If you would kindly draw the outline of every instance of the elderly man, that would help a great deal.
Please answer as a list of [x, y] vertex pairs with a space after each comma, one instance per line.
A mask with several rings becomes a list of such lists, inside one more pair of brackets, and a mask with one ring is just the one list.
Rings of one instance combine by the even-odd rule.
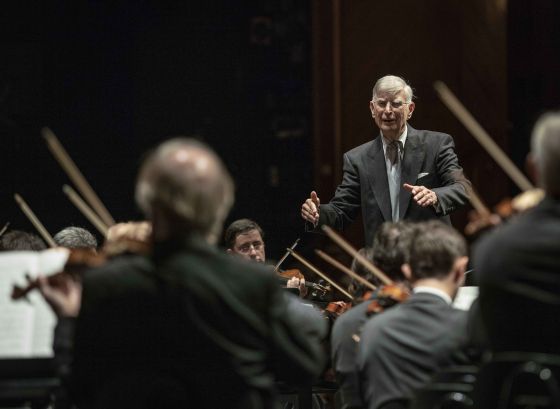
[[355, 148], [344, 154], [343, 179], [330, 203], [322, 205], [315, 191], [311, 192], [310, 197], [302, 204], [301, 213], [303, 219], [315, 225], [327, 224], [341, 230], [347, 227], [355, 219], [361, 207], [363, 217], [366, 245], [371, 245], [376, 231], [384, 221], [440, 219], [449, 224], [449, 214], [467, 201], [470, 183], [464, 176], [456, 155], [453, 138], [446, 134], [412, 128], [408, 123], [415, 109], [412, 88], [400, 77], [389, 75], [378, 80], [374, 86], [372, 99], [369, 104], [372, 116], [380, 131], [379, 136], [373, 140]]
[[560, 180], [560, 112], [544, 114], [534, 126], [528, 162], [537, 184], [544, 189], [546, 196], [542, 202], [510, 222], [497, 228], [478, 242], [474, 254], [474, 265], [480, 288], [480, 309], [492, 349], [500, 351], [526, 351], [560, 353], [560, 332]]
[[[80, 408], [158, 408], [162, 407], [235, 408], [271, 408], [274, 404], [274, 381], [278, 378], [306, 385], [322, 368], [323, 358], [319, 343], [324, 326], [313, 320], [287, 313], [289, 306], [275, 279], [256, 263], [248, 264], [220, 252], [214, 246], [221, 233], [223, 223], [233, 202], [233, 182], [219, 158], [204, 145], [189, 139], [175, 139], [162, 144], [150, 155], [141, 168], [136, 190], [136, 201], [151, 222], [154, 247], [152, 257], [128, 255], [119, 257], [103, 266], [84, 275], [82, 301], [75, 327], [72, 382], [74, 395]], [[43, 283], [43, 291], [48, 297], [54, 291]]]

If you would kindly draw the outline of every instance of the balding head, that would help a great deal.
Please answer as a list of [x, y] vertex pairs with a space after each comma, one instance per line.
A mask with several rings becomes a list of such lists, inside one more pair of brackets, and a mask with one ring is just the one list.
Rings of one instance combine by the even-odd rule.
[[560, 196], [560, 112], [545, 113], [537, 122], [533, 130], [531, 145], [531, 152], [533, 161], [537, 171], [538, 184], [549, 194], [553, 196]]
[[233, 182], [224, 165], [214, 152], [205, 145], [192, 139], [176, 138], [163, 143], [149, 156], [141, 167], [136, 188], [136, 201], [145, 214], [154, 224], [154, 237], [158, 240], [170, 237], [196, 233], [215, 243], [220, 235], [223, 223], [233, 203], [234, 194]]

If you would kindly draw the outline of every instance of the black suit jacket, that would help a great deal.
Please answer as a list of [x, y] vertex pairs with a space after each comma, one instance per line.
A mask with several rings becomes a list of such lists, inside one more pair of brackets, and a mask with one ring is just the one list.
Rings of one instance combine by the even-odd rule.
[[480, 310], [492, 348], [496, 350], [516, 350], [560, 353], [560, 200], [546, 197], [537, 207], [519, 216], [485, 236], [476, 244], [474, 254], [474, 266], [480, 288]]
[[335, 372], [338, 388], [336, 393], [335, 404], [337, 408], [344, 409], [361, 409], [363, 405], [359, 391], [359, 386], [358, 369], [356, 363], [356, 359], [358, 347], [357, 337], [361, 336], [362, 327], [368, 319], [367, 313], [367, 309], [373, 297], [353, 307], [335, 320], [331, 334], [331, 351], [332, 365]]
[[408, 400], [412, 398], [414, 391], [428, 383], [432, 375], [440, 368], [453, 364], [466, 362], [466, 358], [460, 353], [467, 344], [467, 313], [453, 308], [438, 296], [426, 293], [418, 293], [411, 296], [407, 301], [373, 317], [363, 328], [358, 350], [357, 362], [360, 374], [361, 392], [366, 408], [375, 409], [390, 401], [400, 399]]
[[[456, 155], [453, 138], [447, 134], [423, 130], [416, 130], [409, 125], [401, 170], [401, 189], [399, 197], [400, 218], [418, 221], [439, 218], [450, 224], [449, 214], [468, 200], [467, 191], [471, 184], [464, 176]], [[326, 224], [340, 230], [344, 229], [355, 219], [361, 207], [364, 226], [366, 245], [371, 245], [376, 231], [383, 222], [392, 220], [388, 180], [381, 136], [378, 137], [345, 153], [343, 160], [343, 179], [330, 203], [320, 206], [320, 216], [319, 225]], [[439, 203], [437, 210], [432, 207], [422, 208], [411, 200], [411, 194], [402, 187], [404, 183], [427, 186], [437, 194]]]
[[278, 378], [306, 385], [321, 371], [324, 359], [319, 341], [324, 336], [325, 326], [319, 315], [317, 321], [296, 314], [273, 276], [261, 266], [231, 257], [193, 238], [158, 246], [153, 259], [136, 256], [119, 258], [99, 269], [89, 272], [84, 279], [82, 307], [76, 325], [73, 374], [75, 395], [80, 407], [120, 407], [149, 408], [191, 405], [198, 408], [272, 408], [274, 382]]

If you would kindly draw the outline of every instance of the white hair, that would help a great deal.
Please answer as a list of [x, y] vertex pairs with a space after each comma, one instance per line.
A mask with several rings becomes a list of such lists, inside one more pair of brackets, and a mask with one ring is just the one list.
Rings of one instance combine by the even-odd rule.
[[404, 89], [406, 101], [404, 102], [410, 103], [414, 97], [412, 88], [408, 85], [404, 79], [400, 77], [392, 75], [387, 75], [377, 80], [373, 88], [372, 95], [372, 100], [374, 100], [382, 93], [388, 93], [392, 95], [395, 95]]
[[531, 141], [531, 148], [533, 157], [538, 171], [539, 185], [545, 189], [548, 193], [560, 193], [560, 112], [550, 112], [542, 115], [534, 126]]

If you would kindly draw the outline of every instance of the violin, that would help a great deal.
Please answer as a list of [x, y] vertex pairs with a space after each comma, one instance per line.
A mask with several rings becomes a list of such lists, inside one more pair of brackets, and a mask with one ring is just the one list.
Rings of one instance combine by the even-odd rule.
[[398, 283], [385, 285], [380, 288], [375, 299], [370, 301], [366, 311], [366, 315], [371, 316], [371, 315], [380, 313], [389, 308], [408, 299], [410, 295], [409, 289], [402, 284]]
[[[283, 281], [287, 282], [293, 278], [303, 279], [305, 280], [304, 276], [299, 269], [288, 269], [290, 270], [277, 271], [278, 278]], [[330, 287], [319, 284], [318, 283], [310, 282], [306, 280], [305, 285], [306, 288], [312, 290], [315, 297], [323, 297], [330, 291]]]
[[345, 302], [341, 301], [334, 301], [336, 302], [331, 302], [327, 304], [327, 305], [323, 311], [329, 313], [334, 317], [338, 317], [348, 310], [352, 307], [352, 303]]
[[[101, 252], [97, 253], [89, 249], [73, 249], [69, 250], [69, 256], [64, 267], [63, 271], [47, 276], [48, 283], [55, 286], [66, 278], [66, 276], [71, 275], [78, 280], [87, 269], [98, 267], [104, 264], [111, 259], [119, 255], [128, 253], [133, 254], [149, 254], [151, 247], [150, 241], [138, 240], [123, 236], [106, 242]], [[13, 286], [11, 296], [12, 300], [17, 300], [26, 297], [29, 292], [40, 287], [39, 279], [30, 279], [27, 285], [23, 287], [16, 285]]]
[[465, 228], [465, 235], [472, 237], [478, 236], [480, 232], [496, 226], [515, 215], [522, 213], [538, 205], [543, 199], [546, 193], [541, 189], [531, 189], [523, 192], [512, 199], [506, 198], [500, 201], [494, 208], [494, 213], [487, 212], [480, 212], [474, 211], [469, 213], [469, 222]]

